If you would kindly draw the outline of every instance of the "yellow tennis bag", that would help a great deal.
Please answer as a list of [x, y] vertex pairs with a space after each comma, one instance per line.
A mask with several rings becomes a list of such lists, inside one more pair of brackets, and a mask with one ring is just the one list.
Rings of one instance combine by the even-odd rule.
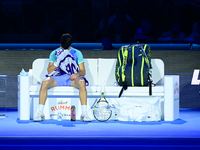
[[[124, 90], [125, 89], [126, 90], [128, 86], [149, 86], [150, 76], [149, 72], [151, 68], [151, 50], [149, 45], [145, 44], [138, 44], [134, 45], [130, 44], [132, 45], [126, 45], [121, 47], [118, 52], [117, 61], [115, 70], [115, 74], [116, 80], [121, 87], [122, 85]], [[120, 94], [119, 98], [121, 96]]]

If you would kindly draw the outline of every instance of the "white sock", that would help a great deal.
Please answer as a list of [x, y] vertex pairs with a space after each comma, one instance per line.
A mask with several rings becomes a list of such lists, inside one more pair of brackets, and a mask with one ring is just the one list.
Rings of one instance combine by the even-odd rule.
[[87, 105], [81, 105], [82, 107], [82, 113], [85, 112], [87, 112]]
[[39, 111], [43, 112], [44, 109], [44, 105], [39, 104]]

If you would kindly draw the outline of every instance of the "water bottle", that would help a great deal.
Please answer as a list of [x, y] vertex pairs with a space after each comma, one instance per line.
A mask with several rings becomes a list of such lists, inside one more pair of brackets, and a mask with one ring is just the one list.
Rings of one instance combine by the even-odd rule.
[[71, 108], [71, 121], [75, 121], [76, 119], [76, 109], [74, 105], [72, 105]]
[[118, 82], [114, 82], [113, 84], [114, 86], [118, 86]]
[[20, 76], [28, 76], [28, 72], [24, 72], [26, 71], [22, 68], [21, 73], [20, 71]]
[[60, 107], [58, 107], [57, 119], [58, 121], [62, 121], [62, 113]]

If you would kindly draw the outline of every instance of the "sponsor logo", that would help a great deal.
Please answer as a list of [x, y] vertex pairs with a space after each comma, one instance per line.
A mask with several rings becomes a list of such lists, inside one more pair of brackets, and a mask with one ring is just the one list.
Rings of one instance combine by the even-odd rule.
[[124, 56], [123, 65], [124, 66], [126, 66], [127, 62], [127, 56]]
[[137, 107], [143, 107], [141, 106], [134, 106]]
[[192, 82], [191, 80], [191, 85], [200, 85], [200, 79], [198, 79], [199, 77], [200, 70], [199, 69], [195, 69], [193, 73]]
[[175, 88], [174, 90], [174, 94], [179, 94], [179, 88]]
[[60, 109], [66, 110], [70, 110], [71, 109], [70, 106], [67, 106], [62, 105], [58, 106], [51, 107], [51, 110], [52, 112], [58, 110], [59, 108], [60, 107]]
[[58, 50], [54, 53], [58, 56], [65, 50], [63, 49], [59, 49], [61, 50]]
[[59, 102], [58, 100], [58, 104], [61, 104], [59, 105], [63, 104], [67, 104], [68, 102], [69, 101], [64, 101], [60, 100]]
[[[57, 116], [57, 114], [50, 114], [50, 118], [51, 117]], [[71, 116], [71, 114], [62, 114], [62, 116]]]

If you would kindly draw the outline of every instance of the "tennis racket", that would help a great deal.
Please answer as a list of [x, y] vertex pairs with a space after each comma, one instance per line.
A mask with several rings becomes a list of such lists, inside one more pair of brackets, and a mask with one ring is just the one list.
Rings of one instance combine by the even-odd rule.
[[98, 100], [94, 106], [93, 110], [93, 114], [95, 119], [101, 122], [105, 122], [105, 121], [109, 120], [112, 114], [111, 106], [109, 104], [105, 97], [104, 92], [104, 82], [102, 79], [101, 91], [102, 89], [100, 99]]

